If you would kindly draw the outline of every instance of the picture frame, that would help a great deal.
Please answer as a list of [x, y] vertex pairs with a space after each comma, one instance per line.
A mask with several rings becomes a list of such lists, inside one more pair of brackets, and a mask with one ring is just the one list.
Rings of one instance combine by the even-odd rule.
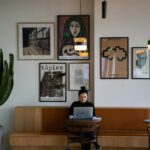
[[[58, 15], [57, 18], [57, 32], [58, 54], [57, 52], [58, 60], [86, 60], [90, 59], [90, 16], [88, 15]], [[87, 40], [87, 50], [85, 51], [78, 51], [74, 49], [74, 37], [85, 37]]]
[[39, 63], [39, 101], [42, 102], [65, 102], [66, 100], [66, 67], [66, 63]]
[[129, 78], [128, 67], [128, 61], [129, 61], [128, 57], [129, 41], [128, 37], [104, 37], [100, 38], [100, 78], [103, 79], [127, 79]]
[[132, 47], [132, 57], [131, 57], [132, 59], [131, 76], [132, 79], [150, 79], [150, 52], [147, 47]]
[[80, 90], [81, 85], [82, 86], [85, 86], [87, 90], [90, 90], [90, 64], [88, 63], [69, 63], [69, 88], [70, 91], [76, 91]]
[[50, 59], [54, 59], [55, 43], [55, 23], [53, 22], [21, 22], [17, 23], [17, 29], [18, 35], [17, 33], [18, 39], [17, 38], [18, 44], [18, 59], [21, 60], [36, 60], [40, 59], [41, 60]]

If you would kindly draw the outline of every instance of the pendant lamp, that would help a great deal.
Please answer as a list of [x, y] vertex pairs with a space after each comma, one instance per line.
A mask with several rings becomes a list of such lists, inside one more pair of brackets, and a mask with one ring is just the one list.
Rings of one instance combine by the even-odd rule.
[[[78, 37], [75, 37], [74, 40], [74, 49], [78, 51], [86, 51], [87, 49], [87, 38], [85, 37], [80, 37], [82, 36]], [[80, 1], [80, 17], [81, 15], [81, 0]]]
[[150, 51], [150, 40], [148, 40], [148, 41], [147, 45], [148, 43], [147, 47]]
[[103, 1], [102, 2], [102, 19], [105, 19], [106, 18], [107, 6], [107, 2], [105, 0]]
[[87, 39], [84, 37], [77, 37], [75, 38], [74, 39], [74, 46], [75, 50], [82, 51], [86, 51], [87, 49]]

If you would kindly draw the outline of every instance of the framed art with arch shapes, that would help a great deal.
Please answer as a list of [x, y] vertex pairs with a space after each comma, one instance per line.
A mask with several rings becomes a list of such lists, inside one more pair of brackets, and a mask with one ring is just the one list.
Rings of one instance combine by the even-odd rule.
[[[88, 60], [90, 57], [90, 16], [88, 15], [58, 15], [57, 18], [57, 35], [58, 55], [58, 59], [61, 60]], [[74, 40], [73, 42], [74, 37], [85, 37], [87, 40], [87, 50], [84, 52], [80, 52], [75, 50], [74, 47]]]
[[128, 37], [104, 37], [100, 38], [100, 78], [105, 79], [128, 79]]

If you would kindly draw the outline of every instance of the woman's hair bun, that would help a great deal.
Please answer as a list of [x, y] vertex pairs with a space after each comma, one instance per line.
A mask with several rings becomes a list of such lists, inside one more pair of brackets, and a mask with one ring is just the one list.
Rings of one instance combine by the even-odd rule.
[[86, 89], [86, 87], [85, 86], [81, 86], [81, 90], [85, 91]]
[[88, 91], [85, 86], [81, 86], [79, 91], [79, 95], [83, 93], [87, 93], [88, 95]]

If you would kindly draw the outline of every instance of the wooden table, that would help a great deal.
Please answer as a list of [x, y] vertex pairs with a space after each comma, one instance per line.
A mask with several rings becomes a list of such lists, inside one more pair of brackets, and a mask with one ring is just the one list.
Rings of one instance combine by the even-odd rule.
[[98, 143], [98, 138], [99, 124], [98, 124], [101, 120], [101, 118], [95, 118], [91, 119], [67, 119], [66, 122], [67, 131], [68, 139], [67, 146], [66, 150], [70, 150], [69, 144], [70, 145], [72, 143], [78, 143], [82, 145], [82, 144], [89, 143], [93, 143], [96, 149], [99, 149], [100, 147], [100, 145]]

